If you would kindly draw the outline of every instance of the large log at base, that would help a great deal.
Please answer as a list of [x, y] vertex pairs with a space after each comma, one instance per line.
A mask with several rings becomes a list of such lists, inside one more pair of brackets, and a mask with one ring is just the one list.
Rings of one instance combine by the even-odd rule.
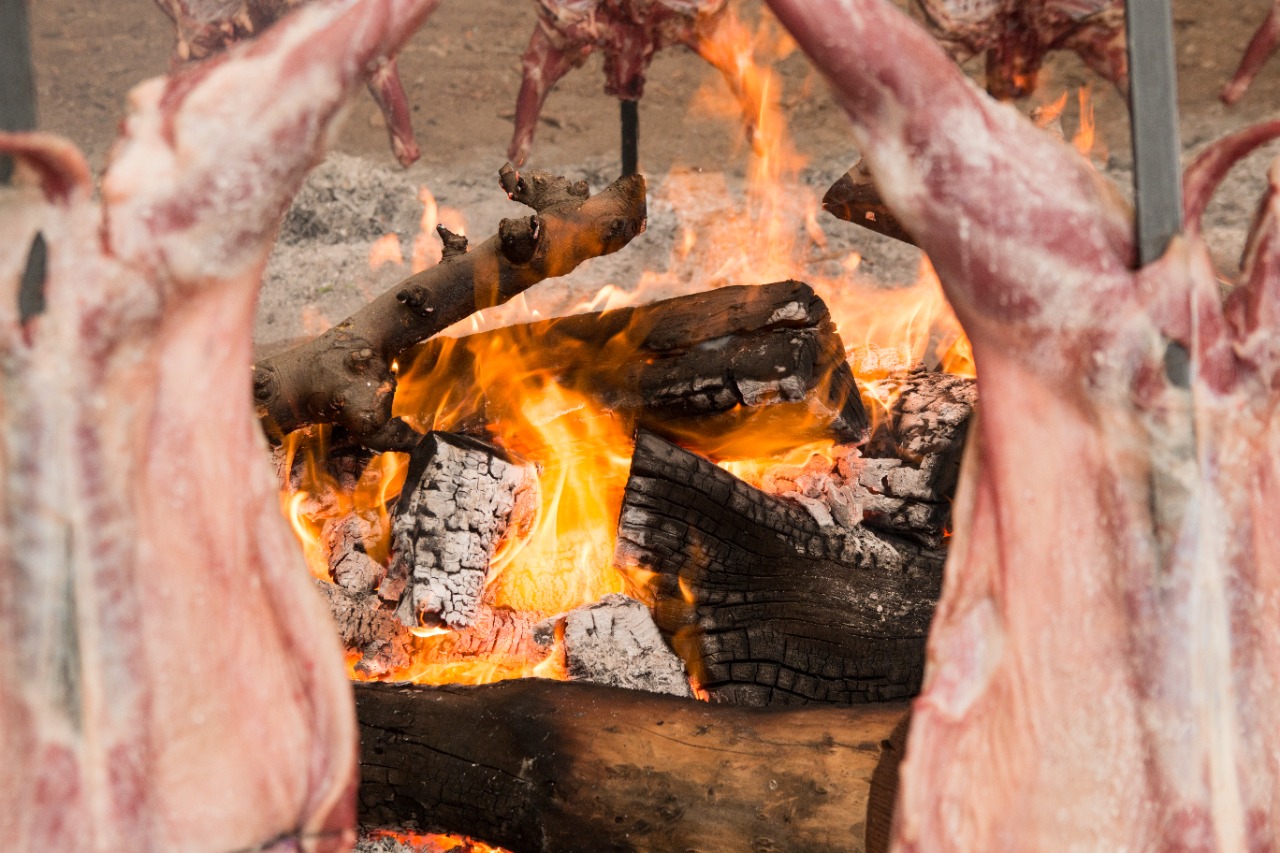
[[[733, 286], [644, 305], [514, 326], [452, 340], [430, 340], [402, 358], [401, 381], [443, 389], [479, 389], [467, 415], [473, 423], [491, 420], [478, 378], [478, 362], [511, 347], [519, 347], [522, 370], [543, 372], [565, 386], [588, 395], [606, 409], [635, 419], [642, 426], [669, 434], [686, 434], [700, 447], [709, 448], [741, 428], [747, 420], [767, 418], [790, 429], [785, 445], [807, 439], [795, 431], [802, 422], [809, 440], [830, 434], [841, 441], [856, 441], [864, 436], [868, 420], [844, 356], [844, 348], [825, 304], [806, 283], [786, 281], [754, 286]], [[436, 412], [438, 403], [432, 399], [421, 404], [422, 411]]]
[[446, 248], [440, 263], [408, 278], [320, 336], [293, 349], [267, 357], [254, 365], [254, 394], [258, 415], [272, 439], [312, 423], [337, 423], [356, 436], [376, 436], [390, 418], [397, 379], [391, 365], [408, 348], [484, 308], [501, 304], [546, 278], [566, 275], [587, 259], [618, 251], [646, 227], [645, 179], [637, 175], [621, 178], [593, 197], [585, 184], [536, 171], [520, 174], [507, 165], [500, 172], [501, 184], [510, 197], [534, 209], [534, 216], [502, 220], [498, 234], [468, 251], [466, 238], [439, 229]]
[[604, 686], [525, 679], [480, 687], [428, 687], [367, 683], [354, 686], [361, 731], [361, 822], [372, 826], [405, 826], [465, 834], [523, 853], [601, 853], [605, 851], [740, 853], [747, 850], [863, 852], [868, 796], [886, 741], [906, 712], [903, 705], [785, 709], [738, 708]]
[[757, 490], [712, 463], [648, 433], [639, 432], [620, 516], [616, 562], [624, 571], [650, 577], [656, 621], [671, 636], [700, 686], [713, 700], [755, 705], [816, 702], [861, 703], [906, 698], [918, 691], [923, 673], [926, 635], [941, 586], [944, 550], [909, 537], [858, 526], [843, 530], [823, 525], [800, 505]]

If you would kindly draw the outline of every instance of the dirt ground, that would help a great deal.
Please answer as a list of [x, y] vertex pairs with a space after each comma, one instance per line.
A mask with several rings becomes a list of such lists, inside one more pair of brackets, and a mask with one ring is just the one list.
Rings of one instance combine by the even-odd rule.
[[[445, 0], [400, 55], [400, 65], [424, 156], [406, 173], [391, 158], [379, 113], [366, 93], [356, 99], [330, 161], [317, 172], [288, 221], [266, 279], [255, 337], [261, 343], [288, 339], [343, 316], [405, 272], [400, 264], [369, 271], [368, 249], [383, 232], [399, 233], [407, 256], [421, 217], [420, 187], [428, 188], [440, 206], [463, 212], [470, 234], [488, 235], [501, 217], [519, 214], [496, 188], [496, 170], [504, 161], [524, 47], [535, 22], [533, 3], [514, 0]], [[531, 300], [543, 314], [568, 308], [576, 297], [609, 282], [624, 291], [636, 287], [647, 269], [668, 267], [680, 232], [673, 219], [703, 197], [712, 217], [725, 196], [698, 192], [701, 180], [740, 189], [749, 160], [737, 122], [699, 107], [698, 90], [724, 91], [716, 73], [685, 49], [671, 49], [656, 56], [641, 105], [641, 170], [651, 178], [650, 230], [621, 254], [586, 265], [566, 283], [543, 285]], [[101, 169], [131, 85], [165, 71], [172, 37], [169, 21], [150, 0], [45, 0], [31, 4], [40, 125], [76, 141]], [[1178, 0], [1175, 5], [1183, 143], [1188, 154], [1233, 128], [1274, 116], [1280, 97], [1280, 57], [1267, 67], [1241, 104], [1227, 109], [1216, 98], [1270, 0]], [[599, 59], [566, 77], [548, 99], [530, 165], [587, 179], [598, 189], [617, 173], [619, 140], [617, 104], [603, 93]], [[794, 180], [818, 195], [857, 158], [842, 115], [800, 54], [794, 53], [777, 63], [784, 86], [781, 100], [796, 147], [809, 163]], [[1100, 165], [1126, 186], [1130, 159], [1125, 103], [1107, 83], [1096, 80], [1072, 55], [1058, 55], [1024, 109], [1092, 81], [1101, 141], [1107, 152]], [[1233, 174], [1210, 215], [1215, 253], [1225, 267], [1238, 254], [1271, 154], [1256, 156]], [[862, 273], [886, 282], [913, 276], [915, 256], [900, 245], [824, 216], [821, 225], [831, 244], [821, 258], [856, 249], [864, 258]], [[758, 14], [758, 2], [745, 2], [744, 15]], [[1070, 133], [1076, 118], [1069, 112], [1064, 120]]]

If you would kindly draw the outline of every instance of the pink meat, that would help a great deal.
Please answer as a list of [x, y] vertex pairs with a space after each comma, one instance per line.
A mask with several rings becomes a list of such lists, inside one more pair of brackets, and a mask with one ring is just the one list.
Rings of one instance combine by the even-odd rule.
[[980, 53], [987, 55], [987, 91], [1001, 99], [1022, 97], [1034, 90], [1039, 70], [1047, 54], [1057, 50], [1075, 51], [1090, 68], [1122, 89], [1127, 85], [1127, 57], [1123, 0], [916, 0], [934, 34], [958, 62]]
[[1242, 98], [1263, 66], [1274, 52], [1280, 39], [1280, 0], [1275, 0], [1247, 47], [1238, 69], [1223, 90], [1220, 96], [1226, 104], [1233, 104]]
[[[1224, 304], [1196, 223], [1208, 197], [1229, 166], [1257, 143], [1280, 134], [1277, 122], [1226, 140], [1195, 164], [1186, 177], [1188, 228], [1159, 262], [1135, 273], [1131, 218], [1109, 185], [1072, 151], [972, 86], [929, 36], [884, 0], [769, 0], [780, 19], [832, 83], [885, 200], [931, 258], [974, 347], [981, 403], [954, 506], [954, 535], [900, 780], [894, 849], [927, 851], [1074, 850], [1271, 850], [1280, 842], [1280, 526], [1280, 427], [1274, 415], [1280, 398], [1280, 175], [1276, 174], [1255, 228], [1242, 281]], [[1170, 340], [1185, 345], [1193, 357], [1190, 389], [1168, 380], [1162, 363]]]
[[[0, 151], [16, 160], [15, 186], [0, 188], [0, 737], [0, 849], [7, 851], [337, 851], [351, 846], [357, 772], [354, 710], [337, 637], [284, 520], [250, 394], [251, 324], [259, 278], [282, 213], [321, 149], [334, 118], [375, 59], [396, 49], [433, 6], [432, 0], [338, 0], [313, 4], [262, 38], [174, 76], [138, 86], [96, 201], [88, 166], [72, 144], [44, 133], [0, 134]], [[16, 311], [19, 282], [37, 232], [47, 244], [46, 311], [22, 322]]]
[[[173, 57], [174, 70], [186, 63], [203, 60], [261, 32], [298, 7], [313, 0], [155, 0], [174, 22], [178, 34]], [[406, 168], [420, 158], [420, 152], [413, 131], [407, 97], [392, 57], [379, 57], [373, 63], [367, 86], [384, 115], [393, 152], [399, 162]]]
[[531, 148], [539, 116], [549, 92], [567, 72], [582, 65], [590, 54], [598, 50], [604, 54], [605, 92], [621, 99], [638, 100], [643, 94], [646, 73], [656, 51], [674, 45], [686, 45], [721, 72], [740, 101], [744, 98], [732, 56], [711, 46], [737, 32], [739, 25], [729, 12], [727, 0], [536, 0], [539, 19], [524, 56], [522, 83], [516, 104], [515, 129], [508, 156], [517, 166], [525, 163]]

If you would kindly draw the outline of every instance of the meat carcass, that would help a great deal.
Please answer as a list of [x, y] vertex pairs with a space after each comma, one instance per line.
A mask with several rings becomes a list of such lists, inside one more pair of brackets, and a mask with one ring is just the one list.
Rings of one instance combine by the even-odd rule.
[[1123, 90], [1127, 84], [1124, 0], [915, 0], [933, 33], [958, 62], [980, 54], [986, 54], [986, 85], [991, 95], [1003, 99], [1023, 97], [1034, 90], [1038, 73], [1047, 53], [1058, 50], [1074, 50], [1091, 69]]
[[[175, 70], [185, 63], [203, 60], [242, 40], [254, 37], [295, 9], [312, 0], [155, 0], [173, 21], [178, 34], [171, 63]], [[383, 113], [393, 153], [401, 164], [407, 167], [419, 159], [420, 151], [413, 132], [408, 101], [393, 56], [384, 56], [371, 59], [368, 71], [368, 88]]]
[[[1224, 304], [1197, 223], [1209, 195], [1231, 163], [1257, 143], [1280, 134], [1280, 122], [1249, 131], [1215, 147], [1186, 174], [1188, 229], [1158, 262], [1135, 272], [1133, 230], [1127, 208], [1083, 159], [974, 87], [925, 33], [885, 0], [769, 0], [780, 19], [831, 82], [886, 202], [931, 258], [973, 345], [981, 410], [966, 452], [942, 597], [931, 630], [925, 686], [917, 701], [900, 785], [895, 834], [897, 850], [1268, 850], [1280, 843], [1280, 532], [1280, 433], [1275, 414], [1280, 393], [1280, 173], [1274, 171], [1240, 284]], [[1191, 377], [1185, 386], [1163, 366], [1172, 341], [1191, 352]]]
[[[336, 636], [284, 520], [250, 391], [251, 323], [259, 278], [280, 218], [370, 61], [397, 48], [432, 7], [432, 0], [338, 0], [314, 3], [258, 40], [175, 75], [137, 86], [96, 202], [86, 160], [69, 142], [41, 133], [0, 134], [0, 152], [16, 161], [14, 185], [0, 187], [0, 742], [0, 849], [8, 851], [128, 851], [339, 850], [350, 846], [355, 803], [356, 733], [351, 694]], [[36, 234], [47, 245], [46, 311], [28, 318], [17, 315], [17, 290]]]
[[[742, 56], [729, 45], [744, 45], [750, 42], [725, 0], [535, 0], [539, 18], [523, 59], [523, 74], [515, 111], [515, 129], [507, 156], [519, 166], [528, 158], [541, 110], [552, 88], [567, 72], [582, 65], [590, 54], [598, 50], [604, 53], [605, 92], [624, 100], [638, 100], [643, 94], [646, 73], [656, 51], [676, 44], [686, 45], [721, 72], [737, 99], [745, 105], [749, 98], [740, 79]], [[745, 110], [744, 118], [750, 124], [754, 114]]]
[[1274, 52], [1280, 39], [1280, 0], [1274, 0], [1271, 8], [1251, 39], [1248, 45], [1237, 70], [1220, 95], [1221, 99], [1228, 104], [1233, 104], [1242, 98], [1263, 66]]

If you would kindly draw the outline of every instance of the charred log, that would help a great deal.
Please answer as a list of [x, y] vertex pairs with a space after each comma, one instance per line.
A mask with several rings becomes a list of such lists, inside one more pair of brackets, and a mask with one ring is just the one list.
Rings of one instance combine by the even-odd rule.
[[446, 626], [453, 630], [469, 626], [476, 618], [493, 554], [510, 526], [521, 528], [531, 524], [536, 513], [536, 476], [530, 466], [513, 459], [494, 446], [470, 437], [433, 431], [414, 450], [392, 524], [392, 558], [381, 593], [382, 598], [398, 600], [397, 616], [406, 626]]
[[361, 820], [365, 825], [417, 827], [465, 834], [524, 853], [699, 850], [705, 853], [738, 853], [745, 850], [798, 850], [862, 851], [869, 789], [887, 739], [906, 711], [902, 704], [855, 708], [754, 709], [714, 706], [669, 696], [590, 685], [527, 679], [480, 687], [410, 687], [375, 684], [355, 685], [362, 746]]
[[[652, 577], [656, 622], [674, 641], [697, 681], [713, 700], [755, 705], [816, 702], [859, 703], [902, 699], [917, 693], [922, 679], [926, 635], [941, 585], [944, 549], [921, 542], [913, 528], [895, 534], [846, 523], [754, 488], [711, 463], [646, 432], [639, 433], [620, 518], [616, 560], [625, 570]], [[850, 516], [856, 514], [858, 494], [842, 490]]]
[[354, 592], [329, 582], [317, 579], [315, 583], [325, 598], [345, 649], [361, 656], [355, 665], [358, 672], [368, 677], [379, 677], [408, 666], [413, 652], [414, 638], [376, 594], [369, 592]]
[[691, 697], [692, 693], [684, 664], [668, 645], [658, 628], [647, 606], [637, 600], [621, 594], [610, 594], [595, 602], [575, 609], [539, 627], [545, 644], [550, 642], [552, 630], [563, 646], [565, 669], [570, 680]]
[[408, 348], [481, 309], [500, 304], [546, 278], [565, 275], [587, 259], [619, 250], [645, 228], [645, 183], [640, 175], [621, 178], [592, 198], [583, 182], [574, 183], [541, 172], [517, 173], [507, 165], [499, 175], [510, 197], [535, 209], [534, 216], [502, 221], [498, 234], [467, 252], [456, 235], [446, 235], [447, 252], [439, 264], [407, 279], [318, 338], [286, 352], [265, 359], [255, 364], [254, 393], [260, 419], [270, 436], [277, 437], [310, 423], [338, 423], [357, 436], [375, 434], [388, 422], [396, 383], [391, 364]]
[[894, 215], [882, 199], [870, 173], [861, 160], [828, 189], [822, 200], [823, 208], [839, 219], [860, 225], [868, 229], [910, 244], [915, 245], [915, 241]]
[[[672, 434], [689, 434], [690, 440], [709, 451], [750, 419], [773, 418], [788, 427], [787, 444], [833, 434], [840, 441], [860, 440], [866, 432], [867, 417], [844, 357], [844, 349], [825, 304], [806, 283], [788, 281], [756, 286], [734, 286], [640, 306], [516, 326], [454, 340], [431, 340], [417, 350], [411, 368], [418, 375], [430, 375], [432, 387], [477, 388], [477, 362], [505, 346], [520, 346], [524, 367], [545, 372], [561, 384], [592, 397], [604, 408], [634, 419], [643, 427]], [[483, 399], [470, 415], [472, 426], [489, 420]], [[807, 424], [808, 436], [796, 432], [796, 423]]]

